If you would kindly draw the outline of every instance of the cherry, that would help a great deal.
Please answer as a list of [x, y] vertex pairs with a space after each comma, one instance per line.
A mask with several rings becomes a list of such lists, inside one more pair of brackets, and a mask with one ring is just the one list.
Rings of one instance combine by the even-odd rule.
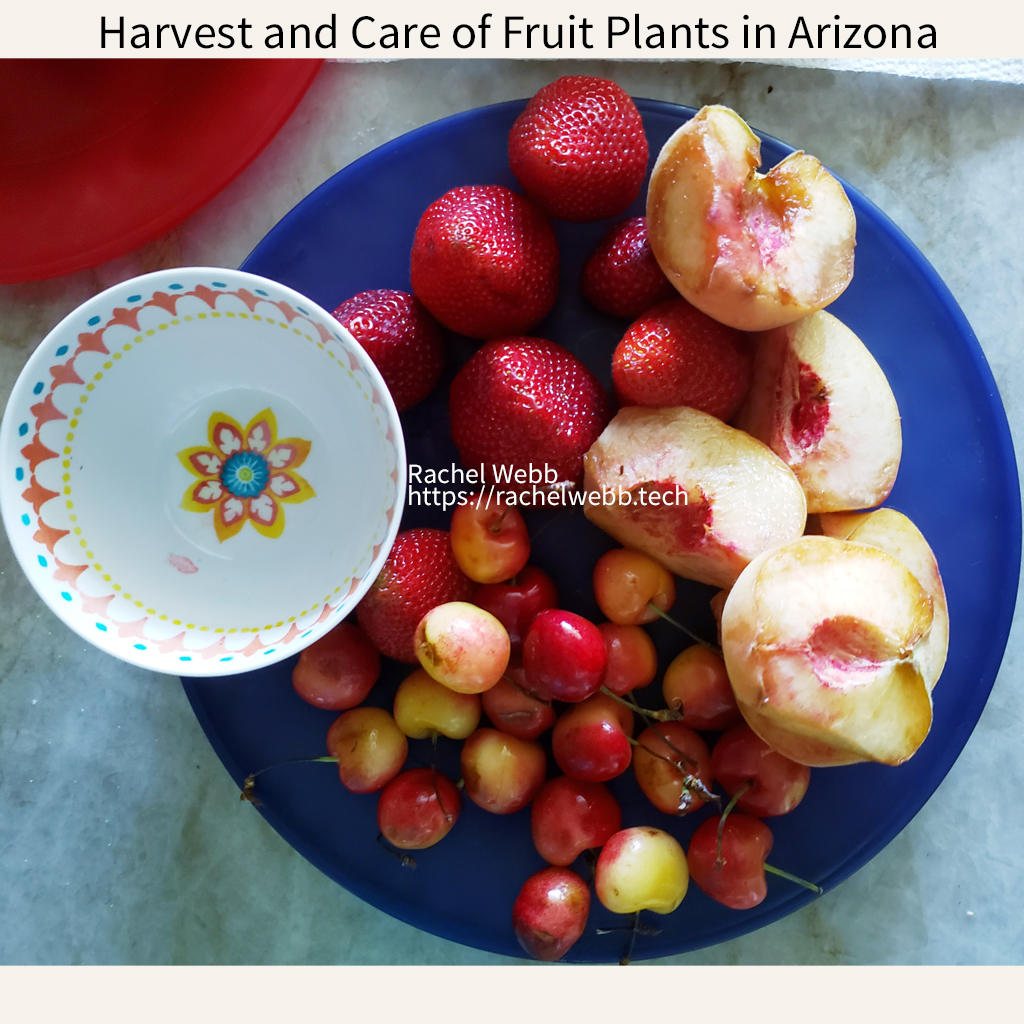
[[564, 712], [555, 724], [552, 735], [552, 750], [556, 763], [565, 774], [584, 781], [605, 782], [621, 774], [629, 767], [632, 756], [631, 739], [633, 727], [633, 713], [613, 698], [602, 693], [598, 693]]
[[599, 629], [587, 619], [568, 611], [552, 609], [540, 613], [534, 620], [526, 636], [523, 651], [523, 661], [529, 688], [543, 698], [571, 702], [579, 702], [594, 694], [600, 686], [607, 666], [607, 651], [604, 638]]
[[657, 653], [653, 641], [642, 627], [634, 625], [622, 625], [606, 621], [598, 626], [605, 640], [608, 662], [602, 685], [620, 697], [636, 689], [643, 688], [653, 681], [657, 673]]
[[466, 602], [451, 602], [435, 607], [426, 613], [416, 628], [414, 639], [415, 652], [422, 666], [431, 677], [454, 690], [464, 693], [478, 693], [488, 689], [500, 679], [507, 666], [510, 654], [509, 638], [504, 626], [489, 612]]
[[400, 771], [406, 759], [408, 747], [406, 737], [387, 710], [371, 707], [362, 707], [346, 712], [334, 721], [328, 731], [326, 746], [329, 754], [337, 759], [340, 779], [343, 785], [352, 792], [361, 793], [376, 792], [389, 783]]
[[425, 849], [439, 842], [452, 829], [462, 808], [458, 789], [450, 779], [430, 768], [413, 768], [397, 776], [382, 790], [378, 799], [377, 814], [378, 826], [382, 835], [395, 846], [401, 849]]
[[741, 717], [726, 670], [724, 660], [720, 654], [702, 645], [696, 644], [678, 654], [666, 669], [662, 684], [663, 697], [668, 708], [681, 708], [683, 723], [695, 729], [715, 731], [728, 728], [740, 721]]
[[557, 588], [549, 576], [539, 568], [527, 565], [511, 579], [503, 583], [487, 584], [478, 587], [472, 599], [473, 603], [493, 614], [507, 628], [513, 654], [521, 653], [523, 639], [534, 619], [541, 611], [557, 608], [558, 604]]
[[612, 836], [604, 845], [598, 858], [595, 871], [595, 891], [602, 904], [613, 913], [630, 914], [646, 909], [661, 914], [670, 913], [679, 906], [688, 888], [689, 875], [686, 856], [676, 839], [661, 829], [645, 826], [625, 829]]
[[537, 872], [524, 883], [513, 906], [512, 917], [513, 929], [520, 944], [527, 953], [542, 961], [555, 961], [561, 959], [582, 934], [586, 925], [590, 904], [589, 888], [579, 875], [563, 867], [548, 867]]
[[510, 663], [503, 677], [491, 688], [481, 695], [483, 709], [498, 730], [522, 739], [535, 739], [553, 725], [556, 719], [556, 714], [550, 702], [542, 701], [528, 692], [524, 670], [521, 663]]
[[542, 857], [553, 865], [568, 866], [585, 850], [599, 848], [615, 833], [621, 829], [622, 814], [618, 801], [602, 783], [582, 781], [565, 775], [548, 780], [534, 797], [531, 808], [531, 831], [535, 847]]
[[794, 809], [804, 797], [810, 780], [810, 768], [793, 761], [772, 749], [744, 722], [726, 731], [714, 746], [711, 761], [713, 775], [731, 796], [738, 794], [736, 806], [740, 811], [759, 817], [782, 815]]
[[718, 852], [719, 817], [704, 820], [694, 832], [688, 850], [687, 859], [692, 879], [708, 896], [733, 909], [749, 909], [763, 901], [766, 895], [765, 862], [772, 848], [773, 836], [768, 826], [758, 819], [734, 812], [726, 818], [722, 830], [721, 859]]
[[479, 728], [466, 740], [461, 753], [461, 765], [466, 795], [482, 809], [499, 814], [510, 814], [526, 806], [544, 783], [548, 763], [544, 749], [536, 741], [520, 739], [494, 729]]
[[675, 603], [675, 584], [673, 575], [655, 560], [639, 552], [622, 548], [606, 552], [596, 563], [593, 574], [593, 587], [596, 600], [604, 615], [613, 622], [624, 625], [637, 625], [653, 621], [659, 617], [656, 609], [665, 612]]
[[405, 678], [396, 690], [393, 707], [395, 721], [405, 735], [413, 739], [431, 738], [439, 734], [455, 740], [464, 740], [477, 728], [481, 715], [481, 700], [479, 695], [457, 692], [430, 677], [424, 669], [418, 668]]
[[292, 674], [293, 687], [301, 698], [314, 706], [329, 710], [345, 710], [356, 707], [366, 698], [380, 674], [380, 656], [370, 641], [358, 626], [352, 623], [343, 622], [302, 651]]
[[490, 494], [473, 494], [456, 507], [452, 517], [450, 531], [453, 554], [462, 571], [471, 579], [482, 584], [494, 584], [514, 577], [528, 562], [530, 551], [530, 542], [525, 522], [518, 510], [499, 501]]
[[677, 722], [665, 722], [645, 729], [638, 738], [633, 757], [634, 774], [641, 789], [655, 807], [667, 814], [680, 815], [689, 813], [704, 805], [705, 799], [700, 790], [709, 791], [713, 781], [710, 752], [704, 740], [689, 727]]

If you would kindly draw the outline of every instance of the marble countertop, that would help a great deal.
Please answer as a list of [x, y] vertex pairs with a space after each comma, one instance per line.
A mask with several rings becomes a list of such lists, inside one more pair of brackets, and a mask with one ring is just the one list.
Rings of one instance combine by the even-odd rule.
[[[0, 542], [0, 890], [0, 963], [57, 964], [492, 964], [516, 962], [435, 938], [381, 914], [326, 878], [287, 845], [239, 795], [199, 728], [177, 679], [133, 669], [88, 646], [50, 614], [23, 577], [5, 537]], [[0, 401], [5, 402], [22, 365], [47, 331], [86, 297], [134, 274], [181, 265], [237, 266], [277, 219], [331, 174], [374, 147], [412, 128], [462, 109], [528, 95], [562, 73], [611, 76], [633, 94], [687, 104], [728, 103], [755, 126], [814, 152], [885, 210], [921, 249], [950, 287], [981, 341], [1006, 406], [1018, 453], [1024, 451], [1024, 359], [1020, 310], [1024, 308], [1024, 106], [1018, 86], [970, 81], [923, 81], [883, 75], [749, 64], [466, 61], [326, 64], [289, 123], [254, 163], [214, 200], [166, 236], [122, 258], [68, 277], [0, 289]], [[984, 714], [960, 759], [923, 810], [887, 848], [850, 879], [797, 913], [743, 938], [658, 963], [695, 964], [1020, 964], [1024, 958], [1024, 872], [1022, 632], [1019, 606], [1006, 657]]]

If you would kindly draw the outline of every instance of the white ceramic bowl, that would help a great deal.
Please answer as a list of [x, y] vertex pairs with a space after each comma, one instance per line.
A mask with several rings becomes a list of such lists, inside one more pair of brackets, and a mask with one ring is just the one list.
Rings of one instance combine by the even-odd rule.
[[31, 357], [13, 389], [0, 429], [0, 508], [16, 557], [40, 596], [76, 632], [109, 653], [148, 669], [184, 675], [225, 675], [261, 667], [297, 652], [331, 629], [354, 607], [381, 568], [399, 528], [407, 468], [398, 414], [381, 377], [361, 347], [328, 313], [291, 289], [256, 275], [226, 269], [188, 268], [156, 272], [119, 284], [88, 301], [54, 328]]

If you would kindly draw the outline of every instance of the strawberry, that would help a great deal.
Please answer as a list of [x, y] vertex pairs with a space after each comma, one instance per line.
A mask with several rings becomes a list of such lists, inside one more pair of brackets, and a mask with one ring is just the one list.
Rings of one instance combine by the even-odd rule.
[[[519, 337], [490, 342], [481, 347], [462, 368], [451, 384], [449, 412], [452, 436], [465, 467], [484, 465], [488, 480], [502, 482], [496, 466], [527, 471], [527, 481], [549, 485], [554, 482], [578, 482], [582, 476], [583, 456], [610, 420], [609, 402], [599, 382], [580, 360], [560, 346], [542, 339]], [[547, 468], [554, 470], [555, 480], [536, 477]], [[515, 490], [530, 490], [530, 484], [521, 483]]]
[[533, 328], [551, 309], [557, 296], [559, 255], [556, 238], [548, 219], [527, 199], [497, 185], [461, 187], [451, 190], [427, 208], [416, 229], [411, 256], [411, 279], [413, 292], [442, 324], [461, 334], [480, 339], [518, 334]]
[[749, 389], [751, 378], [751, 355], [748, 335], [716, 322], [680, 297], [654, 307], [642, 315], [628, 328], [613, 354], [612, 377], [619, 404], [658, 407], [691, 406], [727, 421], [738, 411]]
[[601, 311], [617, 317], [632, 320], [657, 303], [666, 301], [677, 294], [656, 261], [649, 243], [645, 216], [640, 216], [622, 222], [610, 229], [598, 244], [584, 266], [581, 281], [581, 288], [586, 299]]
[[398, 410], [404, 411], [425, 398], [437, 383], [443, 367], [444, 357], [440, 328], [421, 303], [410, 293], [389, 289], [381, 289], [362, 292], [342, 303], [332, 314], [353, 336], [365, 350], [383, 377]]
[[631, 98], [621, 87], [605, 79], [583, 76], [565, 76], [539, 90], [513, 124], [509, 139], [509, 158], [511, 169], [525, 191], [549, 216], [576, 222], [592, 221], [621, 214], [639, 194], [647, 168], [648, 146], [640, 114]]
[[357, 607], [358, 623], [379, 651], [389, 657], [412, 664], [417, 662], [413, 641], [415, 630], [423, 616], [437, 605], [453, 601], [468, 601], [476, 586], [459, 568], [453, 555], [449, 532], [437, 529], [417, 528], [400, 532], [380, 573]]

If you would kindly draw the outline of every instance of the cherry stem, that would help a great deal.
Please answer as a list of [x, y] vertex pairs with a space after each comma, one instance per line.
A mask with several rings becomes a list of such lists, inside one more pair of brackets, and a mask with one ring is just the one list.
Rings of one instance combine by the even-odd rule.
[[681, 711], [676, 709], [655, 710], [642, 708], [634, 701], [628, 700], [612, 691], [606, 686], [602, 685], [600, 688], [601, 692], [634, 711], [639, 713], [645, 719], [665, 722], [681, 720]]
[[725, 821], [740, 799], [754, 784], [751, 780], [745, 780], [732, 796], [721, 815], [717, 833], [717, 854], [713, 869], [717, 873], [723, 869], [725, 862], [723, 856], [723, 836]]
[[[709, 790], [698, 777], [687, 772], [679, 761], [656, 752], [646, 745], [631, 737], [626, 737], [629, 743], [644, 750], [651, 755], [664, 761], [681, 772], [683, 781], [683, 791], [681, 795], [679, 813], [685, 813], [689, 808], [691, 800], [689, 799], [691, 791], [696, 791], [698, 795], [707, 801], [712, 801], [720, 803], [720, 797]], [[695, 767], [695, 763], [680, 752], [679, 756]]]
[[507, 508], [501, 512], [497, 519], [488, 524], [488, 531], [493, 534], [498, 534], [501, 532], [503, 520], [508, 516], [509, 509]]
[[674, 626], [696, 642], [701, 645], [717, 653], [720, 653], [720, 648], [710, 643], [699, 636], [688, 628], [651, 602], [648, 602], [647, 607], [654, 612], [660, 617]]
[[763, 865], [766, 872], [779, 876], [819, 894], [825, 892], [820, 886], [785, 871], [767, 863]]
[[247, 801], [257, 806], [262, 806], [254, 794], [256, 778], [268, 770], [288, 765], [307, 763], [328, 762], [338, 764], [339, 757], [327, 755], [313, 758], [300, 758], [268, 765], [250, 774], [244, 781], [240, 796], [240, 801]]
[[378, 832], [377, 841], [380, 846], [397, 859], [399, 860], [403, 867], [412, 868], [416, 868], [417, 864], [414, 858], [410, 855], [392, 846], [385, 838], [382, 833]]

